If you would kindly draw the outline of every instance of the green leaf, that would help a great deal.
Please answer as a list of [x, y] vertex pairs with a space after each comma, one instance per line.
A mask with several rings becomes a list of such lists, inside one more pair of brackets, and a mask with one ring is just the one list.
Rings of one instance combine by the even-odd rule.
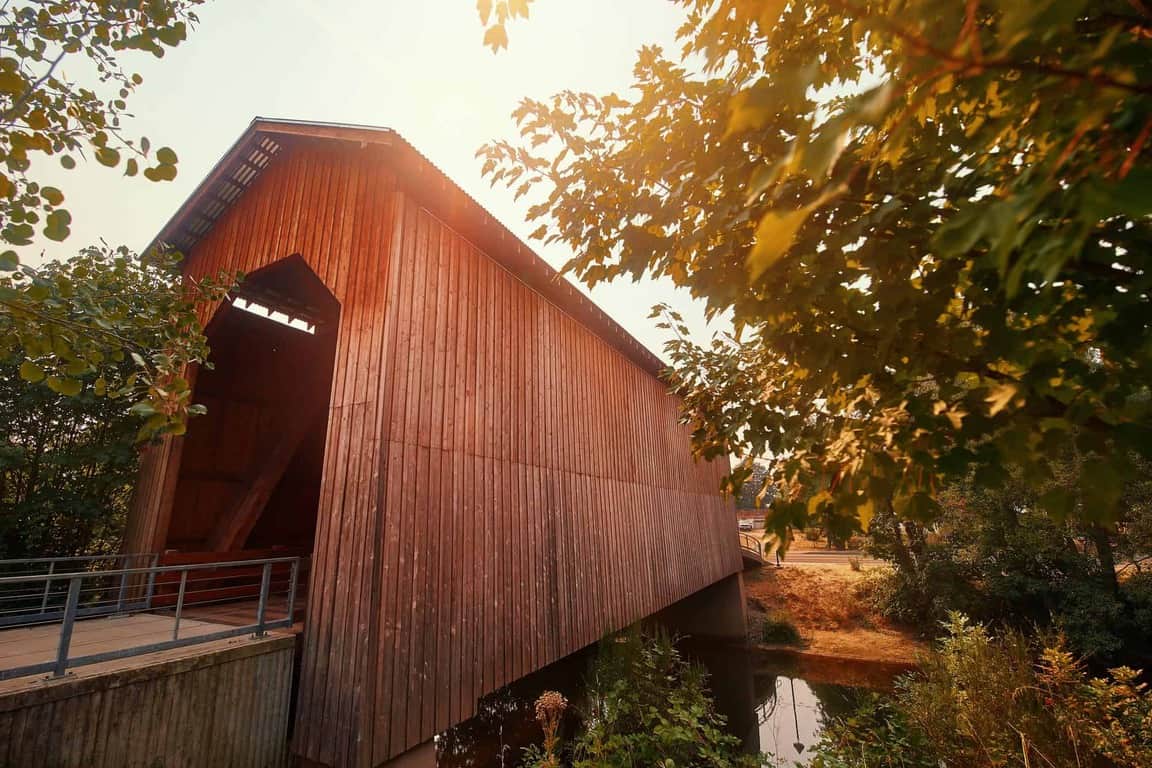
[[162, 147], [156, 150], [156, 159], [159, 164], [164, 165], [175, 165], [178, 161], [176, 153], [169, 147]]
[[172, 165], [159, 165], [154, 167], [145, 169], [143, 175], [148, 179], [155, 182], [166, 181], [170, 181], [176, 178], [177, 174], [176, 166]]
[[129, 410], [132, 414], [143, 417], [152, 417], [157, 413], [152, 403], [148, 401], [141, 401], [132, 405]]
[[1074, 513], [1076, 500], [1074, 495], [1061, 488], [1057, 487], [1044, 492], [1039, 499], [1039, 505], [1047, 514], [1059, 521], [1065, 521]]
[[928, 492], [918, 491], [906, 496], [897, 496], [893, 501], [893, 506], [898, 515], [904, 518], [924, 523], [930, 523], [938, 517], [941, 511], [939, 504]]
[[808, 501], [806, 507], [807, 514], [810, 519], [814, 518], [818, 515], [822, 508], [831, 502], [832, 496], [829, 491], [825, 490], [813, 495]]
[[52, 375], [47, 377], [46, 383], [49, 388], [55, 392], [64, 396], [73, 397], [79, 394], [82, 389], [82, 382], [76, 379]]
[[178, 22], [167, 27], [162, 27], [158, 29], [156, 33], [161, 42], [171, 47], [177, 46], [186, 39], [186, 35], [187, 31], [184, 22]]
[[20, 366], [19, 371], [21, 378], [32, 383], [37, 383], [45, 379], [46, 373], [43, 368], [31, 361], [24, 361]]
[[1092, 522], [1109, 525], [1115, 522], [1118, 511], [1118, 503], [1123, 492], [1123, 480], [1115, 461], [1098, 457], [1094, 457], [1084, 461], [1081, 473], [1081, 490], [1083, 497], [1083, 514], [1086, 519]]
[[14, 271], [18, 269], [20, 265], [20, 261], [17, 253], [12, 250], [7, 250], [0, 253], [0, 271]]
[[44, 235], [50, 239], [58, 242], [66, 239], [70, 234], [71, 215], [67, 210], [61, 209], [57, 209], [48, 214], [45, 222]]
[[95, 153], [95, 157], [98, 162], [108, 167], [115, 167], [120, 161], [120, 154], [118, 150], [108, 147], [99, 147]]

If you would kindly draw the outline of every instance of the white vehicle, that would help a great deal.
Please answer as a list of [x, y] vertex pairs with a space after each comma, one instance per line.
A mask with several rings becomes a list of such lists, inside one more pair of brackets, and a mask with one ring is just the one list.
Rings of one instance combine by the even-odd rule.
[[738, 525], [739, 531], [752, 531], [754, 528], [754, 521], [750, 519], [740, 519]]

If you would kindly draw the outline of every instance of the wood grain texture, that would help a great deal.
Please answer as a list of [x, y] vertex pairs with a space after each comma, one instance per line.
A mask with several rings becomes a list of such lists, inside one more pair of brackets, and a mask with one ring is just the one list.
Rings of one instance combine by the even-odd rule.
[[[653, 373], [621, 350], [625, 343], [563, 311], [523, 274], [548, 268], [509, 237], [507, 259], [493, 254], [503, 241], [471, 201], [430, 166], [398, 159], [393, 148], [326, 139], [282, 138], [283, 147], [266, 170], [195, 246], [186, 269], [196, 276], [230, 268], [253, 272], [295, 253], [340, 302], [323, 454], [294, 752], [313, 763], [331, 766], [377, 766], [473, 714], [478, 698], [741, 569], [730, 503], [717, 493], [726, 466], [694, 460], [686, 428], [677, 423], [679, 403]], [[131, 526], [130, 548], [162, 549], [198, 518], [169, 490], [186, 479], [197, 426], [185, 437], [156, 446], [144, 460]], [[554, 297], [566, 295], [561, 284], [547, 289]]]

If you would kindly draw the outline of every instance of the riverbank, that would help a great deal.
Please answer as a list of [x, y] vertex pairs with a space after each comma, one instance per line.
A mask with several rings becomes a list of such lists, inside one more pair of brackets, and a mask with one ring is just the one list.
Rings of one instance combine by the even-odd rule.
[[867, 581], [880, 565], [858, 571], [846, 566], [791, 565], [783, 568], [768, 567], [744, 572], [751, 638], [754, 642], [760, 640], [759, 628], [770, 618], [786, 621], [798, 630], [802, 642], [798, 645], [756, 642], [757, 647], [807, 656], [911, 666], [929, 645], [909, 631], [894, 625], [873, 610], [867, 598]]

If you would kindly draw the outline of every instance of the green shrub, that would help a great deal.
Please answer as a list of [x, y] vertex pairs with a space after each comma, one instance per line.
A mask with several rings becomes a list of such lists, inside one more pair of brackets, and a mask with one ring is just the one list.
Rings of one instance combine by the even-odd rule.
[[770, 613], [765, 615], [760, 624], [760, 641], [767, 644], [798, 645], [802, 642], [801, 635], [795, 626], [786, 618]]
[[940, 768], [922, 734], [914, 728], [899, 708], [883, 697], [875, 694], [864, 699], [853, 713], [833, 719], [825, 724], [811, 763], [812, 768]]
[[[752, 768], [761, 764], [757, 758], [740, 752], [740, 740], [724, 731], [725, 719], [716, 710], [707, 685], [705, 669], [683, 658], [668, 635], [649, 636], [633, 631], [603, 641], [587, 681], [587, 701], [582, 709], [582, 728], [564, 751], [574, 768], [640, 768], [650, 766], [675, 766], [681, 768]], [[558, 748], [553, 740], [550, 748], [535, 747], [525, 750], [526, 766], [555, 766]]]
[[1027, 768], [1031, 766], [1113, 768], [1145, 768], [1152, 764], [1152, 696], [1137, 680], [1137, 672], [1127, 668], [1113, 669], [1106, 677], [1092, 678], [1059, 638], [1042, 644], [1011, 631], [994, 638], [985, 628], [956, 615], [951, 618], [945, 635], [917, 673], [901, 679], [890, 702], [867, 702], [857, 712], [831, 722], [816, 750], [816, 768], [926, 768], [930, 766], [995, 766], [999, 768]]
[[[1099, 663], [1138, 658], [1152, 650], [1152, 574], [1136, 574], [1116, 590], [1092, 548], [1083, 545], [1074, 526], [1010, 504], [972, 508], [944, 498], [945, 511], [935, 535], [918, 543], [910, 558], [912, 564], [868, 578], [863, 590], [874, 611], [896, 622], [917, 628], [926, 634], [936, 634], [951, 612], [961, 612], [980, 622], [1027, 631], [1036, 628], [1061, 631], [1074, 651]], [[870, 551], [889, 560], [896, 560], [891, 530], [874, 530]], [[985, 495], [968, 493], [961, 500], [976, 505]]]

